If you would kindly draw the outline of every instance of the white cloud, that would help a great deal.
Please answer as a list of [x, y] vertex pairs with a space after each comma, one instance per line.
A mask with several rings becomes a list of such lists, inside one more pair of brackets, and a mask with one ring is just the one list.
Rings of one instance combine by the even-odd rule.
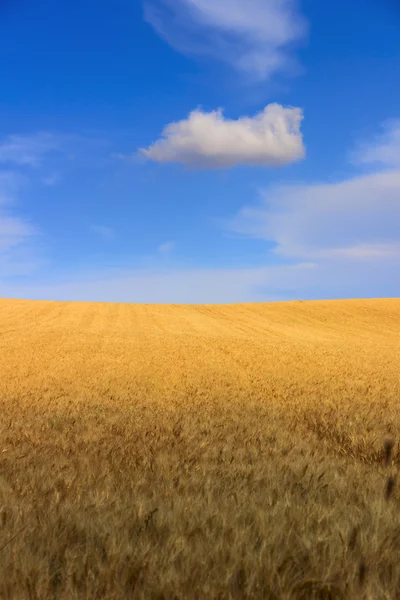
[[[5, 277], [26, 276], [36, 271], [50, 262], [43, 257], [39, 249], [40, 239], [43, 239], [42, 232], [25, 217], [11, 214], [9, 208], [17, 203], [19, 191], [30, 181], [22, 175], [20, 167], [40, 167], [46, 154], [58, 148], [58, 142], [53, 134], [40, 133], [29, 135], [10, 135], [0, 140], [0, 166], [6, 165], [0, 173], [0, 280]], [[13, 170], [5, 170], [9, 165], [13, 165]]]
[[20, 186], [22, 182], [22, 177], [18, 174], [12, 171], [0, 171], [0, 205], [12, 204], [13, 200], [13, 196]]
[[[107, 147], [107, 143], [101, 139], [72, 134], [38, 132], [26, 135], [10, 135], [0, 138], [0, 296], [4, 285], [3, 278], [8, 278], [35, 275], [43, 268], [47, 270], [52, 263], [52, 259], [45, 257], [50, 255], [47, 244], [50, 239], [25, 216], [16, 214], [15, 207], [22, 187], [27, 187], [34, 180], [48, 186], [55, 185], [61, 178], [55, 161], [66, 160], [70, 151], [77, 149], [80, 160], [86, 164], [99, 164], [98, 148]], [[102, 228], [100, 233], [109, 238], [111, 232], [108, 228]], [[34, 168], [28, 175], [25, 167]]]
[[177, 50], [185, 54], [211, 57], [224, 62], [258, 80], [265, 80], [277, 71], [288, 69], [295, 65], [290, 53], [293, 44], [306, 38], [308, 27], [306, 21], [297, 8], [298, 0], [144, 0], [145, 18], [163, 39]]
[[57, 138], [53, 135], [49, 133], [38, 133], [30, 135], [10, 135], [0, 141], [0, 163], [34, 167], [40, 165], [44, 156], [49, 152], [58, 148], [59, 144]]
[[[280, 262], [256, 268], [224, 269], [183, 268], [175, 260], [173, 267], [161, 269], [155, 267], [132, 270], [128, 268], [107, 269], [102, 265], [98, 268], [68, 274], [58, 271], [55, 277], [23, 285], [0, 281], [0, 297], [84, 301], [162, 303], [223, 303], [301, 299], [400, 297], [400, 169], [386, 170], [380, 172], [360, 175], [335, 183], [324, 183], [275, 186], [265, 191], [258, 206], [247, 206], [224, 225], [234, 231], [275, 243], [269, 257]], [[8, 177], [8, 183], [2, 185], [7, 194], [14, 179]], [[21, 230], [9, 223], [9, 230], [18, 236]], [[3, 262], [0, 262], [0, 276], [4, 274]], [[26, 261], [21, 268], [28, 268]]]
[[7, 207], [15, 203], [16, 199], [16, 195], [25, 180], [16, 173], [12, 171], [0, 171], [0, 205], [1, 209], [0, 216], [0, 251], [4, 252], [20, 244], [33, 235], [37, 233], [36, 229], [23, 219], [7, 214]]
[[[262, 192], [260, 203], [243, 207], [233, 218], [223, 223], [226, 228], [249, 237], [261, 239], [273, 244], [270, 255], [296, 264], [311, 263], [315, 268], [302, 274], [303, 282], [296, 281], [296, 294], [302, 291], [303, 298], [315, 290], [315, 297], [326, 297], [329, 289], [332, 297], [347, 297], [400, 295], [400, 169], [386, 169], [374, 173], [359, 174], [339, 182], [273, 186]], [[389, 136], [390, 144], [382, 144], [382, 138], [368, 145], [368, 157], [380, 156], [385, 164], [394, 162], [392, 152], [382, 152], [382, 148], [396, 148], [395, 128], [391, 127]], [[290, 287], [290, 277], [286, 284]]]
[[114, 239], [115, 235], [115, 231], [111, 228], [106, 226], [98, 225], [92, 225], [91, 228], [93, 231], [97, 233], [102, 237], [107, 240], [111, 240]]
[[169, 241], [164, 243], [159, 246], [158, 251], [162, 254], [167, 254], [173, 250], [175, 246], [175, 244], [173, 241]]
[[353, 161], [360, 164], [380, 164], [389, 167], [393, 167], [400, 166], [400, 119], [387, 120], [383, 125], [383, 133], [375, 138], [375, 140], [369, 143], [365, 143], [360, 144], [358, 150], [352, 154]]
[[303, 116], [300, 108], [285, 108], [278, 104], [270, 104], [261, 112], [252, 117], [242, 117], [236, 120], [225, 119], [221, 110], [206, 113], [199, 110], [192, 111], [187, 119], [167, 125], [162, 132], [163, 137], [156, 141], [147, 149], [141, 149], [141, 153], [150, 159], [160, 162], [179, 162], [198, 167], [230, 167], [240, 164], [274, 166], [301, 160], [305, 154], [300, 126]]
[[2, 215], [0, 213], [0, 251], [7, 250], [22, 243], [30, 236], [37, 234], [38, 230], [22, 219], [17, 217]]
[[[17, 204], [18, 196], [21, 188], [29, 184], [29, 178], [22, 175], [22, 167], [41, 167], [47, 155], [59, 149], [63, 138], [49, 133], [37, 133], [28, 135], [9, 135], [0, 139], [0, 204], [0, 279], [6, 277], [27, 276], [37, 271], [42, 267], [48, 266], [51, 261], [44, 257], [40, 248], [44, 239], [43, 233], [25, 217], [11, 214], [10, 207]], [[49, 177], [42, 177], [41, 181], [46, 185], [54, 185], [56, 181], [55, 174]], [[10, 164], [14, 170], [8, 170]]]
[[392, 170], [379, 173], [359, 176], [337, 183], [275, 187], [265, 191], [263, 195], [263, 201], [258, 207], [244, 207], [227, 225], [229, 229], [252, 237], [275, 242], [276, 246], [272, 251], [275, 255], [288, 259], [305, 260], [369, 260], [373, 258], [400, 258], [400, 170]]
[[0, 297], [1, 295], [2, 283], [1, 278], [24, 275], [28, 275], [48, 263], [37, 251], [36, 241], [41, 232], [25, 218], [9, 214], [9, 207], [16, 204], [18, 191], [26, 181], [19, 174], [12, 171], [0, 171]]
[[[105, 144], [102, 140], [70, 134], [38, 133], [26, 135], [9, 135], [0, 139], [0, 295], [4, 285], [3, 278], [35, 275], [43, 268], [47, 269], [52, 264], [52, 260], [46, 257], [47, 248], [46, 235], [27, 218], [9, 209], [17, 204], [20, 188], [28, 186], [34, 180], [48, 186], [56, 185], [60, 178], [58, 170], [54, 168], [54, 160], [60, 159], [64, 160], [71, 149], [78, 148], [80, 156], [87, 162], [87, 156], [91, 160], [97, 148]], [[28, 175], [25, 167], [34, 168]], [[102, 230], [104, 236], [110, 231]]]
[[[80, 164], [99, 164], [99, 150], [103, 153], [107, 148], [110, 142], [100, 137], [72, 133], [50, 132], [38, 132], [30, 134], [10, 134], [0, 139], [0, 166], [27, 167], [39, 168], [44, 184], [43, 178], [51, 180], [60, 175], [57, 165], [62, 161], [63, 166], [68, 161], [73, 161], [79, 158]], [[43, 166], [47, 168], [51, 167], [50, 172], [44, 173], [40, 171]]]

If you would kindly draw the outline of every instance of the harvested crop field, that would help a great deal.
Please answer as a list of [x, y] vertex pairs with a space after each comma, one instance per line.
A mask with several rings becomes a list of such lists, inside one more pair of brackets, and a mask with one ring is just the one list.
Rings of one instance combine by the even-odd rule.
[[343, 300], [224, 305], [142, 305], [13, 300], [0, 299], [0, 599], [225, 599], [400, 598], [400, 494], [396, 479], [400, 458], [400, 299]]

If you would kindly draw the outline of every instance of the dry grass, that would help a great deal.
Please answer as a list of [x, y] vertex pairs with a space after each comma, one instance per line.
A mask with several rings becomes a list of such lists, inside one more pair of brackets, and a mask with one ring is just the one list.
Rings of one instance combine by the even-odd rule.
[[0, 300], [0, 599], [229, 599], [244, 598], [293, 599], [400, 599], [400, 493], [395, 479], [400, 461], [400, 299], [386, 299], [212, 306], [136, 305]]

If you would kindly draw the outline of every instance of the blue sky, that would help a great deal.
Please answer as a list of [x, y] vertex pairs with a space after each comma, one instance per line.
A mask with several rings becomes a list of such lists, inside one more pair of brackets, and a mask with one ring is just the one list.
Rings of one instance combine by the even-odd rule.
[[26, 0], [0, 0], [0, 298], [161, 303], [215, 303], [400, 296], [400, 9], [395, 0], [314, 1], [310, 0], [88, 0], [32, 3]]

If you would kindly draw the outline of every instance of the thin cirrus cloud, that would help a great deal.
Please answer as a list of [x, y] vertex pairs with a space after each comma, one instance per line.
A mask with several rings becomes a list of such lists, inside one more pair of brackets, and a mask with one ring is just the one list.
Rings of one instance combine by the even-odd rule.
[[144, 17], [162, 38], [175, 49], [183, 54], [213, 58], [227, 63], [232, 67], [256, 80], [265, 80], [278, 71], [293, 70], [296, 63], [292, 55], [293, 45], [304, 40], [308, 32], [308, 23], [299, 11], [297, 0], [144, 0]]
[[400, 266], [400, 195], [399, 120], [384, 124], [385, 134], [377, 137], [351, 154], [355, 163], [377, 163], [381, 166], [368, 174], [360, 174], [335, 183], [316, 183], [300, 185], [282, 185], [269, 188], [262, 193], [262, 202], [257, 206], [244, 206], [238, 214], [226, 223], [227, 229], [252, 237], [275, 242], [272, 252], [276, 255], [287, 259], [324, 261], [343, 260], [367, 261], [371, 260], [390, 261], [395, 260]]
[[[235, 216], [224, 223], [225, 227], [250, 237], [273, 242], [274, 246], [266, 256], [265, 266], [234, 269], [191, 267], [172, 260], [168, 269], [162, 268], [137, 269], [123, 268], [108, 270], [103, 266], [80, 273], [58, 273], [57, 278], [37, 279], [34, 284], [0, 282], [3, 297], [29, 297], [33, 299], [74, 300], [122, 302], [168, 303], [217, 303], [286, 300], [290, 299], [388, 297], [400, 295], [400, 275], [400, 169], [384, 163], [382, 167], [369, 174], [356, 173], [353, 177], [332, 183], [317, 182], [300, 185], [282, 185], [264, 189], [259, 205], [246, 206]], [[377, 138], [368, 144], [371, 150], [382, 142]], [[2, 185], [11, 189], [12, 179], [8, 178], [8, 183]], [[0, 262], [0, 276], [4, 270]]]
[[327, 261], [335, 259], [344, 259], [368, 260], [372, 258], [400, 258], [400, 231], [398, 225], [400, 221], [400, 172], [391, 170], [357, 177], [335, 183], [283, 186], [265, 190], [262, 194], [262, 203], [258, 206], [250, 206], [242, 208], [237, 215], [226, 223], [227, 229], [247, 236], [276, 243], [271, 253], [286, 259]]
[[264, 110], [252, 117], [245, 116], [235, 120], [225, 118], [221, 109], [207, 113], [198, 109], [191, 112], [187, 119], [168, 124], [162, 132], [162, 136], [146, 149], [141, 149], [140, 153], [149, 159], [159, 162], [179, 162], [193, 167], [208, 168], [229, 168], [240, 164], [247, 165], [277, 166], [297, 161], [306, 156], [300, 129], [303, 116], [301, 108], [287, 108], [275, 103], [266, 106]]
[[[66, 137], [46, 132], [27, 134], [11, 134], [0, 139], [0, 277], [27, 276], [52, 262], [43, 256], [40, 246], [43, 240], [43, 232], [26, 217], [16, 214], [15, 210], [21, 189], [29, 186], [32, 180], [38, 173], [43, 175], [40, 180], [44, 185], [55, 185], [59, 176], [54, 173], [47, 175], [42, 172], [49, 158], [62, 149]], [[9, 207], [13, 207], [12, 213]]]
[[400, 119], [391, 119], [384, 122], [382, 128], [383, 131], [377, 136], [373, 142], [366, 142], [360, 143], [358, 149], [351, 154], [351, 158], [354, 163], [363, 164], [370, 164], [392, 166], [400, 166]]
[[115, 237], [115, 233], [114, 229], [111, 228], [106, 226], [100, 225], [92, 225], [91, 227], [92, 231], [96, 233], [105, 240], [109, 241], [114, 239]]
[[26, 218], [10, 214], [9, 207], [16, 204], [19, 191], [25, 182], [24, 178], [16, 172], [2, 170], [0, 174], [0, 290], [4, 287], [2, 277], [12, 277], [30, 274], [49, 263], [37, 251], [35, 241], [41, 232]]
[[[98, 162], [102, 152], [109, 144], [106, 140], [91, 135], [70, 133], [52, 132], [45, 131], [28, 134], [11, 134], [0, 139], [0, 165], [4, 165], [8, 168], [13, 167], [21, 169], [27, 167], [40, 171], [42, 167], [49, 167], [50, 162], [54, 164], [61, 161], [64, 165], [66, 160], [70, 161], [78, 157], [80, 161], [84, 160], [86, 164], [92, 159], [92, 163]], [[46, 176], [51, 185], [55, 177], [60, 177], [60, 173], [53, 168]]]
[[386, 167], [373, 173], [362, 174], [334, 183], [315, 183], [271, 187], [264, 191], [259, 205], [244, 207], [236, 216], [225, 223], [225, 227], [248, 236], [274, 242], [275, 246], [270, 253], [270, 258], [280, 258], [279, 264], [269, 263], [267, 254], [265, 266], [234, 269], [189, 267], [171, 264], [169, 269], [119, 269], [107, 270], [102, 267], [96, 271], [58, 275], [59, 281], [38, 281], [33, 285], [7, 284], [2, 287], [4, 297], [28, 297], [35, 299], [103, 301], [116, 302], [173, 303], [220, 303], [289, 300], [296, 298], [311, 299], [386, 297], [398, 296], [400, 288], [400, 184], [400, 169], [390, 169]]
[[50, 187], [52, 187], [56, 185], [60, 182], [61, 178], [60, 174], [56, 172], [42, 178], [42, 182], [45, 186]]
[[13, 201], [13, 197], [16, 192], [21, 186], [23, 181], [23, 177], [17, 173], [11, 170], [0, 170], [0, 206], [7, 204], [11, 204]]
[[159, 253], [164, 254], [164, 255], [169, 253], [174, 249], [175, 245], [176, 244], [172, 241], [167, 241], [159, 246], [158, 249]]
[[[283, 264], [231, 269], [215, 268], [211, 269], [199, 268], [143, 269], [137, 270], [123, 269], [108, 271], [67, 274], [59, 272], [58, 279], [37, 280], [33, 284], [5, 283], [2, 288], [2, 297], [23, 298], [46, 300], [93, 301], [138, 303], [187, 303], [191, 304], [272, 301], [299, 299], [316, 299], [383, 297], [397, 296], [400, 282], [398, 260], [386, 260], [384, 269], [381, 260], [358, 261], [347, 258], [328, 261], [322, 263], [302, 261], [295, 264]], [[397, 281], [394, 276], [397, 268]]]
[[4, 215], [0, 215], [0, 251], [7, 251], [19, 245], [29, 237], [36, 234], [37, 232], [35, 228], [24, 221], [23, 219], [16, 217]]
[[[59, 148], [59, 139], [51, 133], [39, 133], [24, 135], [8, 135], [0, 140], [0, 205], [1, 209], [0, 218], [0, 247], [2, 254], [2, 268], [0, 273], [9, 272], [12, 265], [15, 267], [14, 272], [24, 272], [24, 267], [20, 260], [22, 256], [29, 257], [28, 264], [32, 266], [32, 257], [35, 251], [32, 245], [33, 239], [40, 234], [39, 230], [26, 219], [15, 215], [7, 214], [7, 207], [16, 204], [19, 192], [29, 181], [21, 172], [21, 168], [28, 167], [35, 168], [41, 166], [46, 156], [50, 153]], [[14, 262], [18, 255], [18, 264]]]
[[0, 163], [34, 167], [39, 166], [42, 162], [44, 157], [50, 152], [59, 149], [59, 140], [52, 133], [38, 133], [30, 135], [10, 135], [0, 141]]
[[22, 243], [28, 238], [37, 234], [36, 228], [23, 218], [17, 217], [7, 213], [7, 207], [15, 204], [18, 192], [24, 184], [24, 178], [12, 171], [0, 171], [0, 251], [7, 252]]

